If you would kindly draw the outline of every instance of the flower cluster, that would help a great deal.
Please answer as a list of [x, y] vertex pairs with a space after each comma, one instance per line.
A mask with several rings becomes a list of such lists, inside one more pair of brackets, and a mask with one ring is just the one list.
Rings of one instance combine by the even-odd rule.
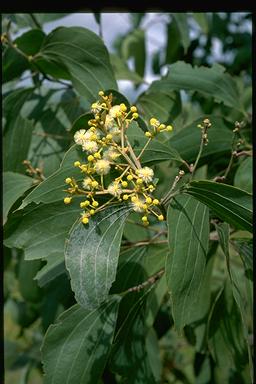
[[[161, 212], [159, 200], [154, 197], [153, 193], [156, 188], [153, 169], [141, 165], [140, 159], [152, 139], [158, 134], [164, 131], [172, 131], [172, 126], [161, 124], [156, 118], [152, 117], [149, 122], [151, 129], [144, 134], [148, 139], [137, 157], [127, 137], [126, 132], [131, 122], [139, 117], [136, 106], [131, 106], [129, 109], [123, 102], [119, 105], [112, 105], [112, 94], [106, 96], [103, 91], [99, 92], [100, 99], [92, 104], [91, 108], [94, 118], [88, 121], [88, 127], [81, 129], [75, 133], [74, 138], [75, 143], [81, 147], [85, 154], [85, 162], [75, 161], [74, 166], [80, 168], [84, 180], [79, 184], [73, 177], [67, 177], [65, 181], [68, 185], [67, 192], [68, 196], [64, 198], [64, 204], [70, 204], [74, 195], [84, 195], [86, 199], [79, 204], [83, 210], [81, 217], [81, 221], [86, 225], [89, 221], [90, 217], [110, 204], [123, 201], [130, 203], [134, 211], [142, 213], [142, 222], [146, 227], [149, 223], [149, 216], [154, 215], [160, 221], [165, 220]], [[98, 199], [104, 195], [109, 196], [109, 200], [101, 205]]]

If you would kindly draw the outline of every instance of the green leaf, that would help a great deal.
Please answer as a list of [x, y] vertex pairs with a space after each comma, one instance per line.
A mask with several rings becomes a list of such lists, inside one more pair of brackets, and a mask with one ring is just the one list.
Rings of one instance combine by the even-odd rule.
[[10, 172], [4, 172], [3, 175], [3, 224], [5, 224], [9, 210], [19, 197], [21, 197], [25, 191], [29, 189], [32, 185], [34, 180], [30, 177], [16, 173]]
[[[3, 59], [3, 70], [2, 74], [3, 78], [3, 82], [7, 82], [16, 78], [20, 77], [22, 73], [26, 70], [31, 68], [31, 64], [23, 55], [19, 53], [12, 47], [8, 47], [4, 52]], [[35, 55], [39, 51], [45, 37], [45, 35], [43, 31], [36, 29], [30, 30], [19, 37], [13, 41], [13, 44], [16, 44], [18, 49], [26, 55]]]
[[155, 383], [154, 377], [150, 367], [149, 360], [146, 348], [146, 337], [145, 314], [145, 305], [148, 294], [152, 288], [151, 286], [135, 303], [128, 313], [121, 325], [115, 337], [114, 343], [111, 351], [110, 362], [112, 371], [119, 373], [124, 378], [129, 379], [129, 383]]
[[214, 304], [211, 316], [209, 321], [208, 340], [210, 351], [216, 363], [222, 370], [227, 372], [227, 378], [230, 373], [231, 368], [232, 369], [238, 372], [242, 371], [248, 362], [248, 357], [246, 345], [243, 333], [242, 320], [236, 303], [233, 298], [231, 287], [227, 281], [224, 288], [218, 296]]
[[207, 97], [213, 97], [216, 102], [221, 102], [230, 107], [243, 112], [243, 108], [241, 104], [237, 87], [233, 78], [228, 74], [224, 72], [226, 68], [216, 63], [210, 68], [204, 67], [192, 67], [190, 64], [180, 61], [170, 65], [168, 74], [164, 79], [153, 82], [151, 87], [152, 91], [158, 91], [183, 90], [196, 91]]
[[77, 302], [82, 306], [89, 309], [97, 308], [108, 296], [109, 291], [112, 284], [115, 279], [118, 261], [120, 244], [123, 232], [124, 223], [131, 209], [128, 205], [117, 205], [119, 206], [110, 207], [100, 212], [94, 217], [91, 218], [88, 225], [81, 224], [81, 221], [76, 222], [72, 228], [65, 249], [65, 257], [66, 267], [70, 274], [72, 291], [74, 291]]
[[19, 266], [18, 279], [20, 292], [23, 297], [26, 301], [33, 302], [37, 302], [40, 298], [40, 293], [41, 293], [36, 281], [33, 279], [40, 268], [41, 264], [41, 260], [35, 260], [27, 261], [23, 259], [20, 262]]
[[97, 309], [93, 311], [89, 311], [76, 305], [70, 308], [60, 316], [56, 324], [50, 326], [45, 336], [42, 348], [42, 357], [45, 374], [45, 384], [63, 384], [61, 383], [71, 384], [80, 382], [84, 384], [90, 384], [99, 382], [105, 366], [112, 341], [114, 332], [120, 298], [114, 295], [108, 302], [103, 304]]
[[206, 13], [204, 12], [193, 12], [192, 16], [200, 27], [202, 31], [204, 34], [208, 34], [208, 28], [209, 30], [208, 22], [208, 18]]
[[163, 123], [167, 123], [169, 120], [173, 121], [174, 119], [181, 110], [181, 103], [179, 94], [174, 92], [167, 93], [161, 92], [149, 92], [144, 93], [140, 95], [136, 103], [138, 107], [139, 113], [143, 115], [144, 118], [148, 121], [153, 117], [155, 117]]
[[71, 227], [81, 211], [80, 207], [72, 204], [67, 206], [62, 201], [48, 204], [41, 204], [37, 206], [29, 206], [23, 211], [19, 211], [16, 213], [22, 215], [22, 219], [17, 227], [5, 241], [5, 245], [9, 247], [23, 248], [25, 255], [25, 260], [30, 260], [44, 258], [54, 256], [57, 254], [63, 254], [64, 250], [64, 241]]
[[27, 117], [22, 114], [22, 107], [25, 103], [32, 95], [32, 94], [35, 89], [34, 87], [29, 87], [31, 88], [22, 88], [16, 89], [8, 94], [3, 100], [3, 110], [4, 114], [8, 120], [17, 115], [20, 113], [23, 117]]
[[180, 34], [180, 40], [183, 46], [184, 50], [185, 54], [190, 44], [189, 33], [189, 29], [188, 25], [187, 16], [185, 13], [172, 13], [171, 15], [175, 20], [177, 24], [178, 29]]
[[48, 204], [49, 203], [58, 201], [62, 199], [66, 196], [66, 192], [63, 191], [68, 187], [65, 183], [65, 177], [73, 177], [77, 179], [81, 179], [81, 174], [80, 170], [73, 165], [74, 161], [80, 159], [77, 150], [77, 146], [73, 145], [66, 153], [62, 161], [59, 169], [36, 187], [29, 195], [27, 195], [19, 209], [23, 208], [31, 202], [40, 203], [40, 202]]
[[[182, 163], [183, 161], [178, 152], [173, 148], [167, 144], [163, 143], [154, 138], [150, 143], [145, 150], [141, 157], [141, 161], [143, 164], [160, 162], [166, 160], [175, 160]], [[136, 155], [139, 155], [142, 149], [148, 140], [145, 136], [143, 132], [136, 123], [130, 125], [127, 131], [127, 136], [132, 147]]]
[[236, 228], [252, 231], [252, 195], [244, 191], [229, 185], [208, 181], [194, 181], [184, 187], [184, 192], [194, 197], [203, 203], [207, 205], [214, 211], [216, 215]]
[[170, 252], [167, 256], [166, 261], [166, 272], [167, 284], [171, 294], [172, 310], [175, 326], [179, 332], [185, 325], [190, 323], [193, 312], [196, 308], [201, 286], [204, 280], [204, 275], [207, 261], [207, 257], [209, 234], [209, 212], [207, 207], [193, 198], [181, 195], [174, 198], [169, 207], [167, 215], [168, 233], [168, 239]]
[[[4, 147], [3, 156], [3, 165], [4, 171], [8, 171], [24, 173], [25, 167], [22, 162], [27, 158], [28, 151], [30, 146], [33, 128], [33, 123], [19, 115], [17, 117], [15, 116], [13, 120], [10, 121], [7, 131], [3, 138], [3, 149]], [[20, 141], [22, 137], [22, 142]]]
[[242, 189], [248, 191], [246, 192], [252, 193], [253, 187], [253, 181], [252, 176], [253, 178], [253, 174], [252, 165], [253, 167], [252, 161], [252, 157], [247, 157], [249, 158], [244, 159], [237, 169], [234, 180], [234, 186], [235, 186]]
[[113, 68], [114, 73], [117, 80], [129, 80], [135, 83], [135, 84], [139, 84], [143, 82], [143, 78], [140, 76], [135, 72], [130, 70], [125, 61], [124, 62], [121, 58], [114, 54], [110, 54], [110, 61]]
[[181, 38], [179, 29], [177, 23], [175, 19], [171, 19], [173, 20], [171, 22], [167, 24], [167, 38], [166, 36], [167, 42], [166, 46], [165, 59], [165, 63], [168, 64], [172, 63], [176, 61], [181, 57], [183, 53], [183, 49], [181, 43]]
[[[249, 334], [252, 327], [252, 320], [253, 316], [252, 309], [252, 282], [246, 278], [245, 279], [243, 267], [241, 265], [239, 269], [239, 260], [234, 263], [235, 260], [232, 260], [232, 257], [237, 257], [236, 255], [230, 255], [229, 250], [229, 226], [226, 222], [221, 224], [215, 225], [216, 227], [220, 242], [221, 247], [225, 256], [229, 276], [233, 295], [241, 316], [242, 322], [243, 327], [244, 337], [247, 342], [247, 345], [251, 378], [253, 370], [252, 357], [252, 353], [250, 344], [249, 340], [250, 336]], [[249, 272], [246, 269], [245, 273]], [[250, 271], [252, 276], [252, 269], [251, 271]]]
[[123, 39], [121, 48], [121, 52], [124, 59], [127, 60], [130, 58], [134, 58], [134, 68], [136, 73], [143, 78], [145, 69], [146, 57], [145, 36], [145, 32], [141, 29], [137, 28], [139, 29], [135, 29], [131, 32]]
[[48, 63], [52, 63], [56, 65], [61, 65], [66, 71], [70, 77], [75, 88], [79, 93], [91, 102], [98, 98], [98, 91], [112, 88], [116, 89], [116, 84], [110, 63], [107, 50], [102, 41], [95, 33], [85, 28], [79, 27], [59, 27], [50, 33], [46, 38], [40, 52], [37, 56], [35, 62], [47, 73], [54, 75], [48, 67]]
[[[201, 131], [197, 126], [206, 116], [201, 117], [192, 123], [186, 126], [176, 133], [175, 132], [175, 125], [174, 130], [169, 142], [172, 147], [178, 151], [181, 157], [185, 159], [189, 163], [194, 162], [197, 156], [199, 150], [200, 142]], [[230, 152], [231, 145], [232, 139], [232, 131], [228, 129], [228, 127], [223, 119], [213, 116], [207, 116], [210, 118], [212, 125], [211, 129], [209, 129], [208, 136], [209, 141], [208, 145], [204, 147], [201, 158], [200, 159], [200, 163], [204, 163], [208, 160], [210, 156], [219, 156], [219, 154]]]
[[232, 242], [232, 244], [236, 250], [239, 254], [242, 259], [246, 269], [253, 271], [253, 244], [252, 239], [233, 239]]
[[51, 256], [45, 260], [47, 263], [45, 266], [38, 271], [34, 278], [37, 280], [39, 287], [43, 287], [48, 284], [57, 277], [61, 275], [66, 272], [64, 261], [64, 256], [63, 252], [62, 254], [57, 253], [55, 254], [51, 254]]

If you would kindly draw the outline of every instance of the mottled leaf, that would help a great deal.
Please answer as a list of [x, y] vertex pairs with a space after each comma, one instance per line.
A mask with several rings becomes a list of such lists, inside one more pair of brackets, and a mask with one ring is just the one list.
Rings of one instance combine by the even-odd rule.
[[77, 302], [82, 306], [89, 309], [97, 308], [107, 297], [112, 284], [115, 279], [118, 261], [120, 244], [123, 232], [124, 223], [131, 209], [128, 205], [117, 205], [119, 206], [110, 207], [100, 212], [89, 220], [89, 224], [85, 225], [79, 221], [75, 223], [69, 235], [65, 250], [65, 257], [66, 267], [70, 274], [72, 291], [74, 291]]

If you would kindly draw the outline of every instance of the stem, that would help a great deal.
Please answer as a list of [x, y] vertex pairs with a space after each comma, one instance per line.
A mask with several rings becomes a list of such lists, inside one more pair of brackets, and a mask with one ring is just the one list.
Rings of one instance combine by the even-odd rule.
[[141, 168], [141, 164], [140, 163], [139, 158], [137, 158], [131, 146], [127, 137], [128, 136], [125, 136], [126, 142], [127, 145], [132, 158], [135, 163], [137, 167], [138, 168], [140, 169]]
[[117, 150], [120, 152], [130, 165], [136, 172], [137, 167], [136, 169], [136, 167], [127, 154], [120, 149], [118, 145], [115, 145]]
[[146, 286], [155, 284], [162, 276], [163, 275], [165, 271], [163, 267], [162, 269], [158, 271], [158, 272], [151, 276], [145, 281], [138, 285], [132, 287], [121, 293], [121, 295], [125, 295], [127, 293], [135, 291], [138, 292], [145, 288]]
[[162, 199], [161, 199], [160, 203], [164, 205], [165, 207], [168, 204], [173, 197], [180, 193], [180, 191], [178, 190], [172, 193], [168, 192], [164, 198]]
[[140, 158], [149, 144], [152, 139], [153, 138], [149, 138], [147, 142], [145, 144], [137, 158], [137, 159], [141, 159]]
[[30, 13], [29, 15], [33, 21], [36, 26], [40, 29], [42, 30], [42, 27], [33, 13]]
[[128, 248], [137, 247], [143, 246], [151, 244], [166, 244], [167, 242], [167, 240], [160, 240], [158, 241], [143, 241], [135, 243], [131, 243], [122, 245], [122, 247]]
[[197, 166], [203, 150], [204, 142], [204, 136], [205, 130], [202, 130], [200, 145], [199, 151], [194, 165], [191, 173], [190, 181], [192, 180]]

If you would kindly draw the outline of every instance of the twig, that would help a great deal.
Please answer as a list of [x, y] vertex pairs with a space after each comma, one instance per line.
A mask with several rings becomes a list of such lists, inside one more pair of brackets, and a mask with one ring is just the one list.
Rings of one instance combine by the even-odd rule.
[[134, 292], [134, 291], [138, 292], [145, 288], [146, 286], [155, 284], [162, 276], [163, 275], [165, 271], [163, 267], [161, 270], [160, 270], [156, 273], [148, 278], [147, 280], [140, 284], [132, 287], [127, 290], [126, 293], [129, 292]]

